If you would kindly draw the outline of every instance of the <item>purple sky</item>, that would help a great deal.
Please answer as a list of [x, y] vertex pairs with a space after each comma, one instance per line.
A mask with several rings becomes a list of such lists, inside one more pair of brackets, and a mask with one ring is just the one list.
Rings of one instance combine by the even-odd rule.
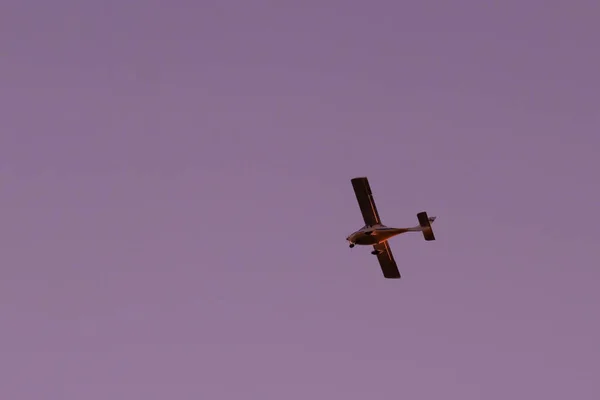
[[[2, 0], [0, 7], [0, 209], [0, 398], [10, 400], [203, 399], [303, 400], [307, 399], [594, 400], [600, 398], [599, 244], [600, 102], [600, 3], [594, 0], [494, 1], [173, 0], [45, 1]], [[349, 249], [344, 238], [363, 223], [350, 181], [354, 176], [368, 176], [385, 225], [413, 226], [421, 209], [439, 217], [434, 226], [437, 242], [425, 242], [420, 234], [408, 234], [390, 241], [403, 278], [386, 281], [368, 248]]]

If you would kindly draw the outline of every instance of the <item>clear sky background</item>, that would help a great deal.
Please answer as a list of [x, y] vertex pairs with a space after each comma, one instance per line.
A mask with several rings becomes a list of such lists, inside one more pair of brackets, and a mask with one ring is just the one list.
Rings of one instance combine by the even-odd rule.
[[[600, 398], [600, 249], [600, 160], [600, 4], [593, 0], [414, 1], [284, 0], [175, 0], [43, 1], [3, 0], [0, 5], [0, 397], [7, 400], [206, 399], [320, 399], [595, 400]], [[421, 234], [405, 234], [390, 242], [403, 278], [386, 281], [368, 247], [349, 249], [344, 237], [364, 224], [349, 180], [368, 175], [384, 224], [411, 227], [422, 209], [439, 217], [434, 226], [437, 242], [425, 242]]]

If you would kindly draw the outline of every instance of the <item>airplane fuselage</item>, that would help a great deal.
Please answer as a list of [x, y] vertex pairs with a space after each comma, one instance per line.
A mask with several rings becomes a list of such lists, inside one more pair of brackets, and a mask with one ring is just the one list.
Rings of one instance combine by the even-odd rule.
[[398, 228], [388, 227], [384, 225], [376, 225], [374, 226], [366, 226], [348, 236], [346, 239], [352, 245], [374, 245], [386, 241], [393, 237], [406, 232], [415, 231], [420, 231], [422, 230], [421, 226], [408, 228]]

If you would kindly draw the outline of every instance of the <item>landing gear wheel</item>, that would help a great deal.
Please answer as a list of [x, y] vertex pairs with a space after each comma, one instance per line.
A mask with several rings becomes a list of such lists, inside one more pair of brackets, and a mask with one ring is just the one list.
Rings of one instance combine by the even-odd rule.
[[349, 248], [352, 248], [356, 245], [352, 244], [351, 244], [350, 243]]
[[373, 255], [379, 255], [381, 252], [377, 250], [375, 250], [370, 253]]

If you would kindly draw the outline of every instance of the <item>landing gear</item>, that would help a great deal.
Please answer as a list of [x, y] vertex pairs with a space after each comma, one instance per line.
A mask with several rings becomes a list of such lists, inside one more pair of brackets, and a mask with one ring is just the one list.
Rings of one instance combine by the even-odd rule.
[[383, 252], [379, 250], [375, 250], [370, 253], [373, 255], [378, 255], [382, 253]]
[[349, 248], [353, 248], [355, 245], [356, 244], [352, 243], [349, 245]]

